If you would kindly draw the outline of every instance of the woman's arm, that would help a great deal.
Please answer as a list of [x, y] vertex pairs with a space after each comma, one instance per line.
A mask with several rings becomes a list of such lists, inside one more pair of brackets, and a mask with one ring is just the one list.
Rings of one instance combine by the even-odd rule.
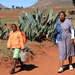
[[74, 28], [72, 23], [69, 19], [69, 23], [68, 21], [70, 27], [71, 35], [71, 44], [74, 43]]
[[70, 27], [71, 35], [71, 39], [74, 39], [74, 28], [72, 23], [69, 19], [69, 23], [68, 21]]
[[74, 42], [74, 29], [71, 29], [71, 44], [75, 43]]
[[74, 39], [74, 29], [71, 29], [71, 39]]

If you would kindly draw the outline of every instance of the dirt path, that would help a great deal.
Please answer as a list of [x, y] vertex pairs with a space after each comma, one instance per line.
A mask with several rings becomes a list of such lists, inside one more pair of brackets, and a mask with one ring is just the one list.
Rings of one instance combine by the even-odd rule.
[[[14, 74], [14, 75], [59, 75], [58, 72], [57, 74], [57, 69], [58, 71], [59, 67], [58, 52], [57, 47], [54, 47], [53, 44], [48, 41], [44, 42], [43, 43], [43, 44], [36, 45], [34, 46], [35, 45], [30, 45], [33, 50], [35, 54], [34, 59], [29, 62], [26, 62], [24, 66], [25, 66], [25, 70], [20, 71]], [[0, 75], [12, 75], [10, 74], [9, 73], [9, 72], [11, 68], [10, 66], [12, 65], [8, 62], [4, 62], [4, 63], [3, 65], [1, 61], [0, 63]], [[62, 73], [60, 75], [71, 75], [75, 75], [75, 57], [73, 57], [74, 69], [73, 71], [68, 70], [68, 60], [65, 60], [65, 66], [66, 64], [65, 68], [65, 71]], [[15, 69], [17, 70], [15, 71], [17, 71], [21, 68], [19, 67]]]

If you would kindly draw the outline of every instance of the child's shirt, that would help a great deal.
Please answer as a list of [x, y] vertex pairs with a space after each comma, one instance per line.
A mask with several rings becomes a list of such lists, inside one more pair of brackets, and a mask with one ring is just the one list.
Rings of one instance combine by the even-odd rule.
[[7, 45], [7, 48], [19, 48], [24, 49], [24, 43], [21, 32], [19, 31], [17, 31], [13, 32], [13, 30], [10, 34]]

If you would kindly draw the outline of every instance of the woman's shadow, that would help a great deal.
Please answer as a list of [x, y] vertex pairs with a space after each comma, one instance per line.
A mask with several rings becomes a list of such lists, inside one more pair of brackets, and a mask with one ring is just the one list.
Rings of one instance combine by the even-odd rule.
[[16, 72], [14, 73], [16, 73], [26, 70], [26, 71], [30, 71], [36, 68], [37, 68], [39, 67], [32, 64], [26, 65], [25, 64], [22, 66], [17, 66], [16, 68], [20, 67], [20, 69]]
[[[64, 67], [64, 71], [69, 70], [69, 63], [68, 65], [64, 65], [65, 69]], [[73, 65], [73, 68], [75, 68], [75, 63], [71, 64]]]
[[[64, 71], [68, 70], [69, 69], [69, 64], [68, 65], [64, 65], [65, 68], [64, 68]], [[74, 69], [75, 68], [75, 63], [72, 64]], [[74, 54], [75, 54], [75, 44], [73, 46], [74, 46]], [[75, 55], [74, 56], [75, 56]]]

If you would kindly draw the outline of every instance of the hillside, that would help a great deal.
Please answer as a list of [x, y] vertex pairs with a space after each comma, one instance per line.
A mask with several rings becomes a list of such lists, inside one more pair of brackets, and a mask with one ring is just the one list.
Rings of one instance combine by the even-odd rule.
[[65, 6], [73, 6], [72, 1], [73, 0], [39, 0], [31, 7], [37, 7], [50, 6], [55, 6], [53, 7], [58, 6], [62, 6], [60, 7]]
[[6, 7], [1, 4], [0, 3], [0, 8], [1, 8], [5, 9]]

